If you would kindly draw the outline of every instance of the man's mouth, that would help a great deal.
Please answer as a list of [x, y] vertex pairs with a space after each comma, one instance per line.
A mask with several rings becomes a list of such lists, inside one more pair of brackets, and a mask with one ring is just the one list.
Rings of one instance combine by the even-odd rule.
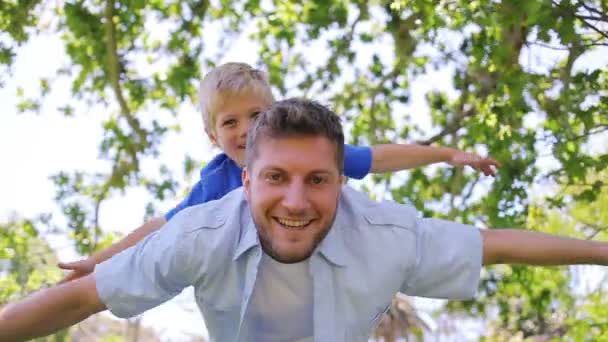
[[279, 224], [285, 228], [290, 229], [303, 229], [307, 227], [313, 220], [309, 219], [305, 220], [287, 219], [284, 218], [274, 217], [274, 220], [279, 223]]

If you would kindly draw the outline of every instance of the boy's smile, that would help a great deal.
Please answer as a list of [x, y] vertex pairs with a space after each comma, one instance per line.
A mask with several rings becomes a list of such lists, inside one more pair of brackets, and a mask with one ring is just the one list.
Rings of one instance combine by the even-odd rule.
[[209, 134], [210, 140], [219, 147], [233, 160], [241, 167], [244, 165], [245, 159], [246, 138], [248, 130], [258, 113], [266, 109], [271, 104], [253, 92], [249, 92], [243, 94], [233, 95], [225, 99], [223, 104], [216, 114], [213, 132]]

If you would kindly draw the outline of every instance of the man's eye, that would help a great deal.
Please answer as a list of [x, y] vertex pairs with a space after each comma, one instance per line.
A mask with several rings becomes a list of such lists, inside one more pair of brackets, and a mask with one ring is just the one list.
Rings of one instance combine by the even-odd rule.
[[254, 119], [255, 119], [259, 116], [260, 112], [254, 112], [251, 114], [251, 118]]
[[266, 177], [267, 180], [274, 183], [280, 182], [282, 179], [282, 175], [278, 173], [274, 173], [272, 174], [267, 174]]
[[317, 185], [324, 183], [326, 181], [325, 177], [318, 176], [315, 176], [311, 177], [311, 183]]

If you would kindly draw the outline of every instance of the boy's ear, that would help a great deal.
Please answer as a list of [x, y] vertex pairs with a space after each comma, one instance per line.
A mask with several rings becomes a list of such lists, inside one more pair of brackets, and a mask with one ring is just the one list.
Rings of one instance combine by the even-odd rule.
[[216, 146], [220, 146], [218, 144], [216, 135], [212, 132], [208, 130], [206, 130], [208, 137], [212, 144]]

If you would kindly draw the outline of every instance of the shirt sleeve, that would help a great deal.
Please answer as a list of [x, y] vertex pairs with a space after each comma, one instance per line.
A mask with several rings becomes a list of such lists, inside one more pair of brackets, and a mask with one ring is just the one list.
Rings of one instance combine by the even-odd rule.
[[165, 220], [168, 222], [176, 214], [182, 210], [186, 208], [197, 204], [204, 203], [205, 191], [202, 180], [199, 180], [193, 187], [189, 194], [175, 207], [169, 211], [165, 215]]
[[193, 259], [191, 253], [196, 250], [190, 244], [192, 239], [185, 236], [181, 217], [176, 217], [161, 229], [150, 235], [136, 245], [118, 254], [97, 266], [94, 273], [97, 290], [101, 300], [114, 315], [123, 318], [132, 317], [161, 304], [177, 295], [186, 287], [193, 283], [196, 272], [189, 267]]
[[361, 147], [345, 144], [344, 174], [349, 177], [357, 179], [362, 179], [370, 172], [372, 160], [372, 151], [370, 147]]
[[451, 299], [469, 299], [474, 297], [478, 286], [482, 264], [482, 238], [478, 228], [453, 222], [437, 219], [419, 219], [418, 224], [416, 246], [416, 263], [414, 271], [404, 285], [402, 292], [414, 296]]

